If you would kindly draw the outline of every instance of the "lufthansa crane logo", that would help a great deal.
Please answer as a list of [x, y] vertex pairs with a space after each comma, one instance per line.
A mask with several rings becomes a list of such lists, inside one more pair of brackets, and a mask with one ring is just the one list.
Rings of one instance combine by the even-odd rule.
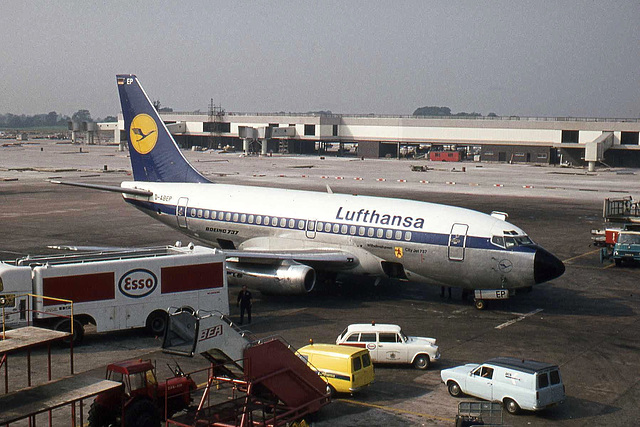
[[513, 266], [512, 262], [509, 260], [505, 259], [498, 261], [498, 268], [501, 272], [506, 273], [510, 272], [512, 270]]
[[155, 147], [158, 136], [158, 129], [155, 120], [150, 116], [146, 114], [139, 114], [133, 118], [130, 128], [130, 140], [135, 150], [141, 154], [147, 154]]

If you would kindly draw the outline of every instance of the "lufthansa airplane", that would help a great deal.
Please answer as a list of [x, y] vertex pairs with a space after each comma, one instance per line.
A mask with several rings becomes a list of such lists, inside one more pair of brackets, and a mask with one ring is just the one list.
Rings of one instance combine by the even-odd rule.
[[123, 182], [120, 187], [73, 183], [62, 183], [121, 192], [126, 201], [155, 219], [197, 239], [223, 249], [227, 253], [230, 280], [273, 294], [302, 294], [312, 290], [318, 277], [334, 277], [338, 272], [381, 279], [391, 278], [476, 291], [476, 306], [483, 309], [486, 299], [506, 298], [520, 288], [525, 288], [557, 278], [564, 273], [564, 265], [559, 259], [532, 241], [523, 230], [505, 221], [507, 215], [499, 213], [489, 215], [467, 209], [432, 203], [389, 198], [221, 184], [209, 181], [187, 161], [144, 91], [135, 75], [117, 75], [117, 82], [129, 145], [134, 181]]

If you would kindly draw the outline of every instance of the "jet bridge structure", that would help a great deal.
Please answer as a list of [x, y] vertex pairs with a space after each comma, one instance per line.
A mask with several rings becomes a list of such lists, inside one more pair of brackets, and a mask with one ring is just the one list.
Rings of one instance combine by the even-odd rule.
[[614, 136], [613, 132], [603, 132], [601, 136], [592, 141], [586, 143], [585, 150], [585, 161], [588, 162], [588, 171], [594, 173], [596, 162], [601, 162], [604, 158], [604, 154], [613, 144], [614, 140]]
[[207, 384], [195, 392], [201, 393], [198, 406], [167, 421], [167, 426], [282, 426], [316, 412], [331, 400], [326, 382], [311, 369], [296, 355], [291, 346], [278, 337], [272, 337], [256, 340], [249, 332], [241, 330], [227, 317], [217, 312], [203, 314], [180, 310], [171, 314], [163, 345], [163, 351], [170, 354], [192, 357], [199, 354], [210, 361]]

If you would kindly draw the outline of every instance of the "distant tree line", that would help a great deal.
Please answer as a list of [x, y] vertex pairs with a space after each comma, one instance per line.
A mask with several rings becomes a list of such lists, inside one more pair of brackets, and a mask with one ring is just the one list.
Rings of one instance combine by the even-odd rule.
[[[78, 122], [87, 121], [93, 121], [90, 112], [84, 108], [76, 112], [70, 117], [66, 115], [61, 115], [54, 111], [45, 114], [27, 115], [17, 115], [9, 113], [5, 114], [0, 114], [0, 128], [19, 129], [37, 127], [67, 127], [68, 121], [74, 121]], [[103, 119], [96, 119], [95, 122], [114, 122], [118, 120], [115, 116], [108, 116]]]
[[[450, 107], [426, 106], [415, 109], [413, 113], [414, 116], [449, 116], [472, 117], [479, 117], [483, 115], [475, 112], [470, 113], [462, 112], [452, 114]], [[496, 113], [489, 113], [487, 117], [497, 117]]]

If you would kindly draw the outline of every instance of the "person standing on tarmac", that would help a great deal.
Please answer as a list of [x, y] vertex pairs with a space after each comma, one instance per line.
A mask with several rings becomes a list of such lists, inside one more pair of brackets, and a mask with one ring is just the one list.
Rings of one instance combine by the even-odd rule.
[[251, 292], [248, 290], [246, 285], [244, 285], [238, 295], [237, 304], [240, 308], [240, 325], [242, 325], [244, 320], [244, 315], [245, 311], [247, 312], [248, 322], [250, 325], [251, 321], [251, 316], [252, 296]]

